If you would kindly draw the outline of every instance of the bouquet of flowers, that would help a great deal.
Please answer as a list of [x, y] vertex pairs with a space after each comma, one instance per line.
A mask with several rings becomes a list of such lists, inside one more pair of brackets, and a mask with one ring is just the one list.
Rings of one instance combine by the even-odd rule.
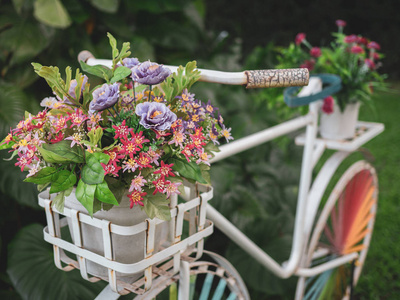
[[[347, 23], [342, 20], [337, 20], [336, 24], [338, 28], [337, 32], [332, 33], [334, 39], [329, 46], [323, 47], [317, 47], [313, 46], [307, 41], [305, 32], [297, 34], [295, 41], [287, 48], [281, 49], [279, 60], [281, 67], [297, 65], [301, 67], [308, 68], [311, 74], [320, 73], [328, 73], [340, 76], [342, 83], [342, 90], [335, 95], [339, 107], [342, 112], [347, 103], [353, 103], [359, 101], [372, 104], [371, 96], [375, 88], [383, 88], [385, 76], [378, 73], [378, 70], [381, 65], [382, 54], [379, 53], [380, 45], [376, 42], [356, 34], [346, 35], [342, 32]], [[324, 99], [323, 112], [328, 114], [333, 112], [334, 99], [330, 96]]]
[[156, 217], [166, 220], [170, 219], [169, 200], [171, 195], [183, 193], [182, 179], [209, 185], [209, 160], [218, 149], [219, 139], [224, 136], [227, 141], [231, 140], [230, 130], [224, 126], [223, 119], [216, 108], [195, 98], [188, 90], [199, 79], [200, 73], [196, 68], [196, 62], [189, 62], [184, 69], [181, 65], [173, 75], [168, 68], [149, 61], [140, 63], [136, 58], [130, 58], [129, 43], [124, 43], [121, 50], [117, 49], [116, 40], [108, 33], [112, 50], [112, 69], [100, 65], [90, 66], [81, 60], [82, 71], [105, 79], [104, 85], [92, 87], [87, 77], [77, 70], [73, 79], [70, 66], [65, 69], [66, 77], [62, 78], [58, 68], [32, 63], [36, 73], [47, 81], [54, 94], [40, 102], [44, 109], [36, 115], [28, 113], [1, 143], [1, 149], [11, 149], [12, 157], [16, 157], [16, 165], [23, 171], [28, 171], [25, 181], [37, 184], [40, 191], [46, 188], [57, 195], [53, 202], [58, 210], [63, 211], [65, 197], [75, 189], [76, 197], [91, 215], [101, 209], [107, 210], [120, 202], [124, 193], [128, 192], [131, 208], [136, 205], [142, 206], [150, 218]]

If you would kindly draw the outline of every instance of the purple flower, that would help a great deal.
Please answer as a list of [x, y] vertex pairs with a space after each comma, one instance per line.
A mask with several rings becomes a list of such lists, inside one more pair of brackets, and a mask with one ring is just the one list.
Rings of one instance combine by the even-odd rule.
[[158, 84], [164, 81], [171, 73], [169, 69], [163, 66], [153, 62], [147, 61], [135, 66], [132, 70], [132, 80], [139, 83], [149, 85], [153, 85]]
[[126, 67], [130, 68], [130, 69], [138, 65], [139, 64], [140, 64], [139, 60], [136, 58], [126, 58], [122, 60], [123, 65]]
[[115, 83], [111, 85], [107, 84], [104, 84], [93, 92], [93, 99], [89, 105], [89, 109], [91, 112], [96, 111], [101, 111], [108, 108], [113, 106], [118, 100], [119, 96], [119, 83]]
[[137, 105], [135, 112], [141, 119], [139, 123], [147, 129], [154, 129], [160, 131], [166, 130], [170, 128], [172, 123], [176, 121], [177, 117], [166, 105], [162, 103], [152, 102], [145, 102]]
[[[74, 79], [70, 81], [70, 85], [68, 93], [72, 98], [76, 98], [76, 94], [75, 90], [77, 86], [77, 81]], [[85, 75], [83, 75], [83, 80], [81, 88], [81, 94], [85, 88], [85, 85], [88, 81], [88, 77]]]

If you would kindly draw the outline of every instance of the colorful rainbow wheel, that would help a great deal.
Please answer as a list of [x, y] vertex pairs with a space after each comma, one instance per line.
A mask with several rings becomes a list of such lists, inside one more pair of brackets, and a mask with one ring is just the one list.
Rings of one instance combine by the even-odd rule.
[[324, 299], [349, 299], [353, 288], [356, 284], [360, 275], [368, 250], [373, 228], [376, 212], [378, 189], [378, 184], [375, 169], [365, 161], [358, 161], [348, 168], [339, 180], [330, 195], [321, 213], [310, 241], [306, 265], [312, 268], [352, 253], [359, 253], [356, 260], [325, 271], [315, 276], [303, 280], [303, 300]]

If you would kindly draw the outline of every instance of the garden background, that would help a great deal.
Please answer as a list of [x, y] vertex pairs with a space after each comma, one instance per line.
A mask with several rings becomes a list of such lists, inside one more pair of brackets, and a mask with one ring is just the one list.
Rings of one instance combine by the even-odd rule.
[[[385, 54], [381, 71], [389, 75], [390, 91], [375, 94], [376, 109], [361, 108], [361, 119], [386, 123], [386, 131], [367, 145], [369, 151], [355, 154], [373, 160], [380, 180], [380, 197], [376, 225], [369, 254], [356, 293], [356, 299], [400, 299], [400, 238], [399, 198], [400, 158], [398, 135], [399, 91], [400, 16], [395, 11], [396, 0], [290, 1], [164, 0], [128, 1], [124, 0], [15, 0], [0, 2], [0, 139], [4, 138], [8, 132], [22, 117], [25, 110], [35, 113], [40, 109], [38, 103], [51, 92], [46, 83], [35, 74], [30, 63], [34, 61], [46, 65], [78, 67], [77, 54], [84, 49], [91, 51], [96, 57], [109, 58], [111, 54], [105, 33], [110, 32], [121, 42], [131, 41], [133, 55], [142, 61], [149, 59], [159, 63], [179, 65], [196, 59], [199, 67], [229, 71], [272, 68], [276, 65], [276, 46], [288, 46], [298, 32], [305, 32], [309, 41], [316, 45], [327, 44], [331, 39], [330, 33], [336, 30], [335, 19], [347, 20], [346, 33], [361, 34], [377, 41]], [[289, 254], [302, 148], [293, 145], [293, 135], [259, 147], [256, 151], [249, 151], [215, 165], [211, 173], [216, 195], [211, 202], [265, 250], [278, 260], [286, 260]], [[63, 273], [55, 268], [52, 258], [52, 247], [43, 241], [41, 230], [45, 223], [44, 212], [37, 205], [36, 191], [33, 185], [21, 182], [24, 176], [11, 162], [1, 159], [0, 164], [0, 299], [93, 299], [103, 285], [84, 282], [78, 272]], [[211, 99], [221, 110], [233, 132], [233, 137], [237, 138], [278, 123], [299, 112], [287, 108], [271, 100], [281, 95], [282, 91], [247, 91], [240, 87], [221, 87], [217, 85], [200, 83], [195, 88], [199, 99]], [[278, 280], [226, 239], [217, 229], [214, 235], [207, 240], [207, 247], [226, 256], [242, 273], [254, 299], [292, 299], [295, 280]], [[7, 158], [8, 152], [2, 151], [1, 158]]]

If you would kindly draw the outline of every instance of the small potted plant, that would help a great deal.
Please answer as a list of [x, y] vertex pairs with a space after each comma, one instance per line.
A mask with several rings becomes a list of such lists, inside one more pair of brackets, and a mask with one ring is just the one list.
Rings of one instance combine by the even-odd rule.
[[[200, 73], [196, 68], [196, 62], [190, 62], [184, 67], [179, 67], [176, 73], [161, 65], [148, 61], [140, 63], [138, 59], [130, 57], [129, 43], [124, 43], [121, 50], [117, 49], [117, 41], [109, 34], [110, 43], [112, 47], [112, 68], [98, 65], [90, 66], [81, 61], [82, 70], [103, 79], [105, 84], [92, 86], [87, 77], [78, 70], [73, 74], [69, 66], [65, 71], [66, 75], [63, 79], [58, 68], [33, 63], [35, 72], [46, 80], [54, 94], [40, 102], [44, 109], [36, 114], [28, 113], [1, 143], [1, 149], [9, 149], [16, 161], [15, 165], [27, 174], [25, 181], [37, 184], [39, 191], [47, 190], [52, 198], [53, 206], [61, 213], [65, 206], [123, 226], [131, 226], [150, 218], [170, 220], [170, 197], [184, 192], [184, 182], [210, 184], [209, 171], [209, 160], [218, 149], [219, 139], [224, 137], [228, 142], [232, 137], [217, 109], [209, 102], [202, 102], [189, 92], [190, 87], [199, 79]], [[131, 240], [125, 250], [129, 254], [136, 251], [143, 258], [143, 239], [137, 245]], [[87, 238], [97, 239], [86, 233]], [[101, 246], [93, 245], [94, 250]]]
[[380, 47], [378, 43], [362, 36], [353, 34], [347, 36], [342, 32], [347, 23], [342, 20], [337, 20], [336, 24], [338, 28], [337, 32], [332, 33], [334, 39], [328, 46], [318, 47], [313, 46], [307, 41], [305, 32], [297, 34], [295, 41], [287, 48], [281, 49], [280, 64], [287, 64], [298, 65], [302, 67], [308, 68], [311, 74], [318, 74], [325, 73], [334, 74], [340, 76], [342, 88], [337, 94], [325, 98], [321, 107], [321, 117], [320, 132], [322, 137], [332, 139], [346, 139], [354, 137], [356, 124], [360, 103], [365, 103], [372, 106], [372, 95], [375, 89], [384, 87], [384, 76], [377, 71], [381, 65], [380, 60], [383, 56], [379, 53]]

